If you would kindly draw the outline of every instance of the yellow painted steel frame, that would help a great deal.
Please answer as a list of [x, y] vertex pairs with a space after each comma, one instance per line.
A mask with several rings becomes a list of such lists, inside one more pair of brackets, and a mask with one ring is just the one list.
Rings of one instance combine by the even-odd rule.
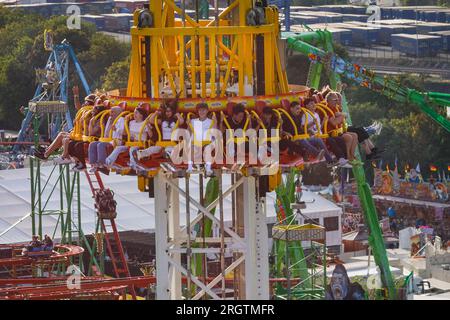
[[[157, 146], [163, 147], [167, 147], [176, 146], [177, 143], [174, 141], [166, 141], [162, 139], [162, 135], [158, 122], [158, 116], [156, 115], [154, 119], [154, 126], [157, 133], [158, 139], [155, 144]], [[176, 130], [177, 129], [179, 125], [179, 121], [177, 120], [173, 129], [174, 130]]]
[[[344, 133], [344, 126], [341, 127], [336, 129], [330, 130], [328, 130], [328, 120], [327, 120], [325, 121], [324, 122], [324, 132], [328, 134], [328, 135], [332, 137], [336, 137], [343, 133]], [[326, 102], [321, 102], [316, 105], [317, 109], [318, 109], [325, 115], [330, 115], [333, 117], [335, 116], [335, 112], [330, 108], [328, 106]]]
[[94, 116], [94, 118], [90, 118], [88, 117], [93, 111], [93, 109], [89, 109], [91, 110], [86, 110], [84, 113], [83, 124], [83, 128], [82, 141], [86, 142], [90, 142], [95, 141], [99, 138], [93, 136], [89, 136], [89, 124], [92, 119], [97, 120], [106, 112], [109, 110], [105, 110], [101, 112]]
[[74, 127], [70, 135], [70, 139], [78, 141], [82, 140], [83, 133], [83, 129], [84, 115], [91, 111], [93, 107], [91, 106], [86, 106], [81, 108], [80, 108], [77, 113], [74, 122]]
[[[249, 141], [247, 136], [245, 136], [245, 131], [247, 130], [250, 123], [250, 117], [248, 111], [244, 111], [246, 112], [246, 121], [245, 121], [243, 129], [244, 137], [234, 137], [236, 138], [231, 137], [229, 141], [228, 139], [228, 142], [234, 141], [234, 143], [239, 144]], [[221, 113], [223, 120], [224, 123], [227, 128], [227, 130], [232, 130], [232, 129], [229, 123], [226, 118], [225, 114], [221, 110]]]
[[113, 122], [109, 131], [107, 137], [103, 137], [105, 136], [104, 131], [102, 131], [102, 137], [98, 140], [101, 142], [112, 142], [113, 140], [112, 136], [113, 132], [112, 128], [116, 125], [119, 119], [131, 113], [130, 111], [124, 111], [120, 113]]
[[[255, 37], [260, 34], [264, 39], [264, 62], [265, 94], [270, 95], [288, 93], [288, 86], [286, 73], [282, 66], [277, 43], [280, 35], [278, 16], [278, 9], [272, 5], [266, 8], [266, 24], [258, 26], [247, 26], [246, 17], [253, 4], [253, 0], [235, 0], [220, 14], [218, 20], [203, 20], [197, 21], [185, 14], [185, 26], [180, 19], [175, 19], [175, 13], [182, 17], [184, 11], [177, 6], [173, 0], [163, 0], [159, 1], [150, 1], [150, 10], [153, 16], [153, 27], [138, 28], [139, 11], [135, 12], [131, 30], [132, 50], [127, 96], [134, 97], [146, 97], [151, 92], [151, 98], [159, 98], [164, 95], [175, 96], [180, 92], [180, 98], [206, 98], [223, 97], [232, 93], [227, 91], [235, 79], [231, 76], [236, 72], [238, 89], [234, 94], [241, 96], [253, 96], [255, 51]], [[150, 59], [146, 58], [145, 38], [149, 44]], [[146, 83], [146, 74], [149, 70], [151, 74], [151, 84]], [[144, 65], [149, 59], [150, 66]]]
[[250, 111], [250, 115], [251, 113], [258, 121], [261, 125], [261, 127], [260, 129], [266, 130], [266, 138], [261, 139], [261, 141], [266, 142], [278, 142], [281, 140], [279, 134], [281, 126], [281, 115], [278, 110], [274, 109], [272, 110], [276, 113], [278, 120], [277, 124], [276, 129], [278, 133], [277, 136], [271, 137], [267, 137], [267, 129], [266, 127], [257, 113], [253, 110]]

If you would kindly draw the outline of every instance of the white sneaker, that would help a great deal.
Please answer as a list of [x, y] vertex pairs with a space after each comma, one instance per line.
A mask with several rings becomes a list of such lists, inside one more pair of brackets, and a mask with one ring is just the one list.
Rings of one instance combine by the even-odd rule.
[[192, 163], [188, 163], [188, 167], [186, 171], [188, 173], [192, 173], [194, 169], [193, 168], [193, 164]]
[[54, 164], [55, 164], [59, 165], [70, 164], [74, 162], [69, 158], [58, 157], [53, 160]]
[[376, 135], [379, 135], [380, 134], [383, 127], [382, 123], [377, 123], [376, 131]]
[[338, 165], [342, 167], [346, 165], [348, 162], [348, 160], [344, 158], [340, 158], [338, 162]]
[[144, 157], [141, 152], [142, 151], [144, 150], [137, 150], [136, 154], [137, 152], [137, 160], [139, 161]]
[[346, 168], [351, 169], [352, 167], [352, 165], [351, 164], [347, 162], [345, 165], [341, 166], [342, 168]]
[[214, 175], [214, 172], [211, 167], [211, 164], [205, 164], [205, 170], [206, 176], [208, 176], [209, 177]]

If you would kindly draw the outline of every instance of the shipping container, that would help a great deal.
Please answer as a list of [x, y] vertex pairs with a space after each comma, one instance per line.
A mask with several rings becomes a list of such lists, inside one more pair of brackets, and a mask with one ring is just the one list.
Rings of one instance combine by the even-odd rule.
[[105, 30], [108, 31], [114, 32], [121, 31], [129, 31], [130, 27], [130, 20], [133, 19], [133, 14], [120, 13], [117, 13], [113, 14], [106, 14], [102, 15], [105, 19]]
[[447, 23], [447, 13], [450, 13], [450, 10], [442, 10], [437, 12], [437, 22], [443, 23]]
[[319, 23], [336, 23], [343, 22], [343, 18], [341, 14], [330, 12], [312, 12], [308, 14], [308, 16], [317, 17], [319, 21]]
[[410, 19], [385, 19], [387, 20], [382, 20], [378, 21], [380, 24], [385, 25], [409, 25], [424, 24], [424, 22], [414, 20]]
[[291, 15], [291, 24], [306, 24], [310, 25], [311, 24], [315, 24], [320, 23], [320, 19], [317, 17], [303, 15], [299, 15], [298, 14], [294, 15]]
[[[360, 15], [368, 13], [367, 12], [367, 7], [365, 6], [353, 6], [353, 8], [352, 8], [350, 13], [352, 14], [356, 14]], [[344, 13], [346, 13], [345, 11]]]
[[414, 26], [400, 25], [381, 25], [379, 26], [380, 30], [378, 36], [377, 43], [379, 44], [390, 45], [391, 43], [391, 38], [392, 34], [415, 34], [416, 32], [416, 27]]
[[104, 30], [105, 28], [105, 18], [104, 16], [96, 15], [81, 15], [81, 19], [83, 23], [83, 21], [89, 22], [95, 25], [97, 30]]
[[326, 12], [343, 13], [343, 7], [345, 6], [337, 5], [322, 5], [324, 6], [320, 6], [316, 7], [319, 11]]
[[417, 20], [416, 11], [414, 8], [403, 8], [398, 10], [399, 12], [399, 16], [398, 14], [397, 18], [404, 19], [408, 19]]
[[420, 34], [428, 34], [429, 32], [444, 31], [450, 30], [450, 24], [445, 23], [427, 22], [429, 23], [418, 24], [417, 27], [417, 32]]
[[370, 16], [369, 15], [365, 15], [347, 14], [342, 14], [342, 20], [344, 23], [347, 22], [357, 21], [360, 22], [367, 22]]
[[345, 46], [351, 46], [353, 42], [352, 41], [353, 37], [352, 36], [352, 31], [347, 29], [331, 29], [330, 33], [331, 32], [332, 33], [334, 41], [335, 41]]
[[121, 9], [126, 9], [131, 13], [135, 11], [137, 9], [142, 9], [144, 5], [144, 4], [148, 4], [150, 2], [147, 0], [114, 0], [114, 4], [116, 8]]
[[440, 31], [436, 32], [431, 32], [430, 35], [440, 36], [441, 37], [442, 49], [443, 51], [448, 52], [450, 53], [450, 31]]
[[313, 7], [299, 6], [290, 6], [290, 9], [291, 13], [294, 12], [303, 12], [316, 11], [320, 11], [317, 7]]
[[393, 17], [393, 8], [387, 7], [381, 7], [381, 17], [383, 20], [392, 19]]
[[401, 12], [399, 8], [393, 8], [391, 12], [392, 12], [391, 17], [391, 19], [401, 19]]
[[28, 4], [40, 4], [50, 2], [55, 2], [57, 1], [36, 0], [22, 0], [18, 1], [12, 0], [14, 1], [6, 2], [0, 2], [0, 5], [15, 4], [25, 5]]
[[403, 53], [409, 56], [422, 57], [429, 57], [436, 56], [441, 49], [442, 45], [441, 37], [439, 36], [422, 35], [418, 34], [414, 35], [406, 34], [393, 34], [392, 37], [392, 46], [393, 50]]
[[376, 43], [378, 39], [378, 34], [380, 30], [379, 28], [374, 27], [362, 26], [358, 26], [350, 24], [347, 24], [349, 25], [343, 27], [345, 28], [352, 31], [352, 45], [357, 46], [361, 46], [365, 47], [370, 46]]

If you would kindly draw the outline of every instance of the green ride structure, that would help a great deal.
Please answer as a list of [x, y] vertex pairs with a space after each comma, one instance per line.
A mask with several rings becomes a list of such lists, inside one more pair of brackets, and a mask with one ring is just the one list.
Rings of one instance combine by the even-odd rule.
[[[378, 75], [370, 70], [342, 59], [334, 53], [332, 34], [326, 30], [321, 30], [298, 34], [289, 32], [283, 33], [287, 43], [287, 48], [309, 57], [311, 62], [307, 85], [312, 88], [319, 89], [321, 77], [324, 71], [328, 76], [331, 89], [336, 90], [341, 83], [341, 79], [345, 78], [399, 102], [410, 103], [418, 106], [422, 112], [450, 132], [450, 121], [441, 114], [443, 109], [450, 106], [450, 94], [446, 94], [434, 92], [421, 92], [403, 86], [391, 78]], [[390, 268], [383, 238], [369, 184], [367, 184], [362, 161], [355, 161], [352, 167], [365, 220], [369, 230], [369, 241], [376, 264], [379, 268], [384, 290], [383, 296], [387, 299], [395, 299], [399, 297]], [[292, 269], [296, 262], [303, 264], [293, 273], [303, 279], [311, 279], [311, 273], [308, 274], [308, 266], [305, 260], [304, 249], [301, 245], [301, 241], [275, 239], [275, 254], [278, 259], [275, 268], [275, 275], [280, 276], [292, 275], [290, 271], [285, 271]], [[283, 293], [282, 298], [315, 299], [324, 297], [320, 292], [321, 288], [307, 282], [302, 285], [302, 290], [290, 290], [279, 286], [278, 291]], [[284, 210], [291, 210], [289, 206], [293, 199], [286, 198], [288, 193], [292, 197], [294, 192], [292, 182], [287, 181], [289, 192], [277, 190], [277, 196], [282, 203]], [[301, 227], [293, 225], [292, 215], [282, 225], [286, 228], [296, 228]], [[348, 104], [343, 93], [342, 108], [349, 115]], [[348, 125], [352, 124], [350, 115], [347, 119]], [[323, 272], [326, 273], [326, 263], [324, 259], [324, 268]], [[358, 151], [357, 158], [361, 159]], [[321, 284], [326, 287], [326, 282]], [[303, 273], [298, 272], [303, 269]], [[310, 294], [305, 294], [309, 290]]]

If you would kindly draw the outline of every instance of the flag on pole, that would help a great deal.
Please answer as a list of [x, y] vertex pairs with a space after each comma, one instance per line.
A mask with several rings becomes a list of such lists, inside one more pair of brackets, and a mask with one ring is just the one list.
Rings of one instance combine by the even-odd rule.
[[438, 170], [438, 168], [434, 165], [430, 165], [430, 171], [433, 172], [437, 172]]
[[386, 164], [386, 170], [389, 174], [390, 170], [389, 164]]
[[450, 173], [450, 165], [448, 165], [448, 170]]
[[421, 183], [425, 182], [423, 180], [423, 178], [421, 174], [420, 163], [418, 163], [415, 170], [416, 170], [419, 180], [420, 184]]

